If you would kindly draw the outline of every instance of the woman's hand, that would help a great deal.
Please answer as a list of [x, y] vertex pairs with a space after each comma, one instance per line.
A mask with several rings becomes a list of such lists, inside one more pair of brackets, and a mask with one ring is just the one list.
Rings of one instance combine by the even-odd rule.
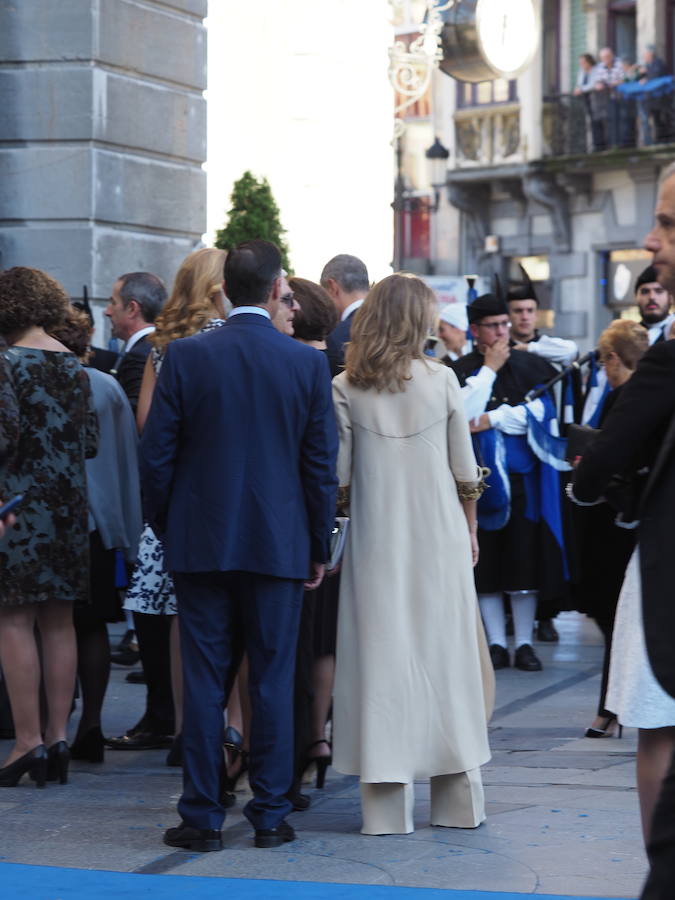
[[483, 413], [478, 417], [470, 421], [470, 431], [473, 433], [477, 433], [485, 431], [491, 428], [489, 417], [487, 413]]
[[479, 557], [479, 548], [476, 531], [470, 531], [471, 554], [472, 558], [472, 565], [474, 568], [477, 564]]
[[[16, 518], [13, 513], [9, 513], [4, 519], [0, 518], [0, 538], [4, 537], [6, 530], [12, 527], [16, 524]], [[0, 500], [0, 505], [2, 505], [2, 500]]]

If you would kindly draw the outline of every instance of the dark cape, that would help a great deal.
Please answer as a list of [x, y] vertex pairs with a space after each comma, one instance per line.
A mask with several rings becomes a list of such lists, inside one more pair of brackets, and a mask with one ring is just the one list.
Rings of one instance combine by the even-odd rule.
[[[537, 558], [535, 583], [530, 586], [539, 591], [539, 604], [538, 617], [549, 618], [562, 609], [569, 608], [569, 591], [566, 559], [552, 530], [543, 516], [538, 519], [536, 546]], [[509, 359], [498, 372], [485, 411], [490, 411], [503, 404], [514, 406], [523, 403], [529, 391], [544, 384], [556, 375], [557, 371], [552, 365], [542, 358], [524, 351], [512, 350]], [[462, 386], [484, 363], [484, 356], [476, 350], [451, 364]], [[521, 476], [511, 475], [511, 480], [517, 493], [525, 487]], [[492, 538], [484, 532], [484, 543], [486, 547], [491, 546]], [[563, 479], [561, 475], [559, 487], [561, 498], [564, 487]], [[507, 585], [503, 585], [502, 589], [507, 589]], [[474, 440], [474, 448], [478, 443]], [[562, 529], [566, 530], [565, 522]]]

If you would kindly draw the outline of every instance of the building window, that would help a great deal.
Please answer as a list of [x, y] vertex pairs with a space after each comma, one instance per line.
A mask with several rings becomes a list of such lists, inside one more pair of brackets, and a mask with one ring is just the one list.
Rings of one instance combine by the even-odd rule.
[[635, 0], [613, 0], [608, 6], [609, 18], [609, 42], [616, 55], [624, 61], [636, 62], [637, 38], [636, 7]]
[[490, 81], [478, 83], [458, 82], [458, 107], [462, 108], [514, 102], [517, 100], [517, 84], [515, 80], [497, 79]]
[[675, 64], [675, 0], [669, 0], [666, 12], [666, 32], [667, 36], [666, 57], [666, 61], [668, 65], [668, 71], [673, 73]]
[[560, 0], [544, 0], [542, 7], [542, 60], [543, 92], [544, 96], [560, 94]]

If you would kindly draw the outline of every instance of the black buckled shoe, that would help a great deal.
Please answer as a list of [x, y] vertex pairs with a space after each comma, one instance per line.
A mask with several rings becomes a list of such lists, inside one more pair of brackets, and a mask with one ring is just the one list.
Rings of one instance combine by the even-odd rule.
[[181, 822], [181, 825], [167, 830], [164, 834], [163, 840], [168, 846], [200, 852], [219, 851], [223, 849], [221, 830], [198, 829]]
[[276, 828], [268, 829], [255, 829], [254, 845], [258, 848], [271, 848], [280, 846], [285, 843], [295, 840], [295, 830], [283, 819]]
[[495, 670], [510, 667], [510, 659], [508, 651], [506, 648], [498, 644], [492, 644], [489, 648], [490, 657]]
[[514, 667], [524, 671], [538, 671], [542, 670], [542, 664], [530, 644], [523, 644], [515, 650]]

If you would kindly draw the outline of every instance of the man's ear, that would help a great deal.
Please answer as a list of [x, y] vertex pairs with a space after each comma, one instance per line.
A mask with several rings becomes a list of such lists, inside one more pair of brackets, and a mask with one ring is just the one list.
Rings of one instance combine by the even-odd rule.
[[132, 298], [126, 305], [125, 310], [134, 318], [142, 316], [141, 308], [139, 304], [136, 300]]
[[273, 282], [271, 292], [270, 290], [269, 300], [277, 301], [281, 297], [282, 289], [282, 276], [278, 276]]
[[478, 328], [476, 324], [472, 323], [471, 325], [470, 323], [470, 331], [473, 338], [477, 339], [478, 337]]

